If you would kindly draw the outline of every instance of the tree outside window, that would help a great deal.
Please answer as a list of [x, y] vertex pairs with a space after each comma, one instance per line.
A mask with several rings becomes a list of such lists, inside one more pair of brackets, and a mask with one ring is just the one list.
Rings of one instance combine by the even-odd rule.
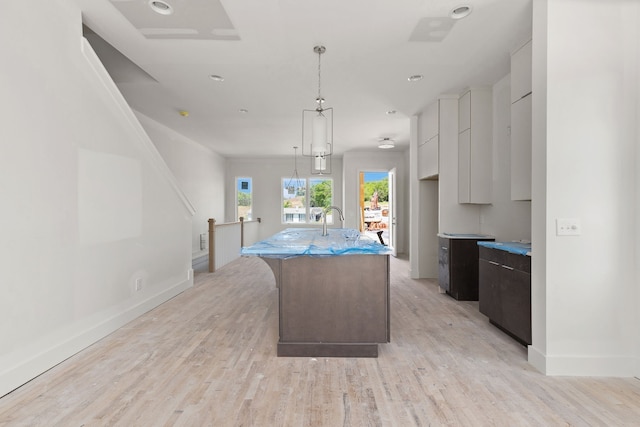
[[[282, 179], [282, 223], [317, 223], [322, 221], [322, 214], [323, 210], [332, 205], [332, 179], [320, 178], [313, 178], [309, 179]], [[328, 223], [332, 223], [332, 215], [328, 213], [327, 220]]]
[[252, 220], [252, 179], [249, 177], [236, 178], [237, 185], [236, 186], [236, 220], [242, 217], [246, 220]]

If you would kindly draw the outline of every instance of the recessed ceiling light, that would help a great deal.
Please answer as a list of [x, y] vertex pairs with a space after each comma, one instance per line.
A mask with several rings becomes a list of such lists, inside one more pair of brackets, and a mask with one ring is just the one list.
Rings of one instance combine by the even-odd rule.
[[385, 113], [388, 115], [392, 115], [396, 114], [396, 110], [390, 110]]
[[182, 117], [187, 117], [189, 116], [189, 112], [185, 110], [180, 110], [179, 113]]
[[451, 12], [449, 16], [453, 19], [461, 19], [467, 16], [471, 13], [472, 9], [471, 6], [467, 5], [463, 5], [455, 7]]
[[248, 112], [248, 110], [243, 108], [238, 110], [240, 111], [239, 112], [243, 114], [249, 113]]
[[152, 10], [160, 14], [167, 15], [169, 15], [173, 13], [173, 9], [170, 4], [164, 1], [160, 0], [150, 0], [148, 4]]
[[223, 77], [219, 75], [215, 75], [213, 74], [209, 76], [212, 80], [220, 82], [224, 81], [224, 77]]
[[418, 75], [413, 75], [409, 77], [408, 76], [408, 81], [413, 82], [418, 81], [423, 79], [423, 75], [420, 75], [416, 74]]

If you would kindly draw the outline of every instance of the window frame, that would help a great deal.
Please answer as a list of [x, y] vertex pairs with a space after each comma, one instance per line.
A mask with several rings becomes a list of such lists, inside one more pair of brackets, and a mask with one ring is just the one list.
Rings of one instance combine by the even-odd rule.
[[[333, 178], [327, 177], [317, 178], [319, 177], [308, 177], [300, 178], [296, 181], [304, 183], [304, 191], [303, 207], [299, 207], [293, 212], [285, 212], [285, 207], [287, 187], [292, 182], [291, 178], [282, 177], [280, 185], [281, 193], [280, 216], [281, 225], [312, 225], [321, 223], [321, 216], [316, 220], [312, 220], [313, 210], [320, 207], [311, 206], [311, 191], [312, 187], [317, 185], [321, 182], [328, 181], [330, 184], [330, 197], [329, 206], [333, 205], [334, 193], [334, 182]], [[327, 220], [327, 224], [334, 225], [333, 215], [328, 215]], [[294, 215], [298, 215], [298, 221], [294, 221]], [[287, 220], [287, 215], [292, 215], [291, 220]], [[300, 212], [303, 208], [305, 212]]]
[[252, 177], [244, 176], [236, 177], [235, 182], [235, 220], [239, 221], [240, 219], [239, 207], [240, 209], [239, 201], [239, 193], [241, 193], [240, 184], [241, 180], [247, 180], [249, 183], [249, 192], [250, 202], [249, 206], [250, 208], [248, 212], [249, 214], [248, 216], [244, 216], [244, 220], [248, 221], [252, 220], [253, 198], [253, 182]]

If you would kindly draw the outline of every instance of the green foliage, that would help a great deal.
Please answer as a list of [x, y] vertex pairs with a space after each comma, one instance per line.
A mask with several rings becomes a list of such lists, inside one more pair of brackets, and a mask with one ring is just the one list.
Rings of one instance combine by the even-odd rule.
[[332, 196], [331, 185], [331, 181], [327, 180], [326, 181], [322, 181], [316, 184], [311, 185], [310, 190], [310, 207], [321, 207], [326, 208], [331, 205]]
[[283, 206], [284, 208], [288, 208], [292, 207], [292, 204], [290, 200], [285, 200]]
[[370, 201], [373, 195], [374, 191], [378, 191], [378, 202], [387, 202], [389, 197], [388, 193], [388, 189], [389, 185], [388, 182], [388, 178], [384, 178], [384, 179], [377, 181], [366, 182], [364, 185], [364, 197], [366, 201]]
[[251, 206], [251, 195], [250, 193], [242, 192], [238, 192], [238, 206]]

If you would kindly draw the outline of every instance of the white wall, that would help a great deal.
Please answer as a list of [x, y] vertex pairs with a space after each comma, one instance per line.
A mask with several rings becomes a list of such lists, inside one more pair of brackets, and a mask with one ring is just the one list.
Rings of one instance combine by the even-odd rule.
[[193, 258], [207, 254], [209, 250], [200, 250], [200, 234], [205, 233], [208, 240], [208, 218], [214, 218], [222, 223], [225, 215], [225, 158], [207, 148], [188, 139], [163, 125], [140, 113], [136, 112], [138, 118], [175, 177], [180, 186], [195, 209], [191, 233]]
[[510, 158], [510, 134], [509, 130], [511, 121], [510, 84], [510, 73], [493, 85], [492, 89], [493, 101], [493, 154], [492, 177], [492, 204], [480, 206], [480, 230], [482, 234], [495, 236], [497, 240], [505, 241], [526, 240], [531, 241], [531, 201], [511, 201]]
[[[289, 157], [245, 158], [231, 158], [227, 159], [225, 210], [225, 222], [235, 222], [235, 181], [237, 177], [251, 177], [253, 185], [252, 214], [254, 220], [260, 217], [262, 221], [259, 228], [259, 239], [263, 239], [287, 228], [297, 227], [293, 224], [283, 224], [281, 213], [282, 186], [281, 182], [282, 178], [291, 179], [294, 167], [294, 158], [293, 154]], [[342, 208], [343, 187], [342, 174], [342, 159], [335, 157], [332, 161], [332, 174], [325, 177], [333, 179], [334, 205]], [[319, 177], [310, 173], [310, 159], [306, 157], [300, 157], [298, 149], [297, 170], [300, 178]], [[340, 227], [340, 220], [334, 222], [333, 227]], [[310, 225], [300, 225], [306, 227]]]
[[[636, 224], [635, 228], [636, 230], [636, 259], [635, 263], [636, 269], [636, 316], [634, 322], [635, 325], [640, 325], [640, 224]], [[636, 100], [636, 105], [637, 109], [636, 114], [636, 159], [635, 164], [640, 166], [640, 100]], [[636, 330], [635, 343], [636, 341], [635, 352], [635, 366], [634, 375], [640, 379], [640, 326]], [[637, 166], [635, 170], [636, 194], [636, 203], [635, 218], [640, 218], [640, 171]], [[637, 41], [635, 51], [640, 53], [640, 26], [636, 26], [636, 35], [632, 38]], [[636, 68], [638, 85], [640, 85], [640, 57], [636, 56]], [[636, 22], [640, 22], [640, 6], [636, 8]]]
[[[637, 359], [638, 339], [638, 273], [634, 265], [638, 249], [636, 204], [637, 190], [637, 171], [638, 129], [637, 125], [639, 92], [638, 71], [638, 3], [621, 0], [603, 2], [566, 0], [534, 2], [534, 105], [534, 199], [533, 220], [534, 282], [534, 334], [529, 361], [549, 375], [597, 375], [632, 376]], [[582, 235], [573, 237], [558, 237], [555, 233], [556, 218], [581, 218]], [[536, 198], [546, 189], [546, 206], [536, 206]], [[546, 243], [546, 253], [537, 249]]]
[[[2, 198], [0, 229], [0, 377], [0, 396], [31, 379], [191, 285], [191, 210], [157, 152], [88, 45], [81, 43], [81, 12], [62, 0], [38, 2], [38, 14], [31, 2], [3, 2], [0, 8], [0, 53], [3, 62], [0, 77], [0, 183]], [[138, 279], [142, 287], [140, 291], [134, 290]]]
[[405, 198], [407, 193], [405, 189], [409, 171], [405, 164], [406, 156], [405, 151], [381, 151], [353, 151], [345, 153], [343, 157], [344, 198], [345, 218], [345, 226], [351, 228], [358, 228], [359, 220], [359, 173], [363, 171], [388, 171], [396, 167], [397, 173], [397, 199], [396, 203], [398, 212], [395, 213], [397, 224], [397, 253], [406, 253], [407, 232], [409, 225], [406, 220], [409, 203]]

